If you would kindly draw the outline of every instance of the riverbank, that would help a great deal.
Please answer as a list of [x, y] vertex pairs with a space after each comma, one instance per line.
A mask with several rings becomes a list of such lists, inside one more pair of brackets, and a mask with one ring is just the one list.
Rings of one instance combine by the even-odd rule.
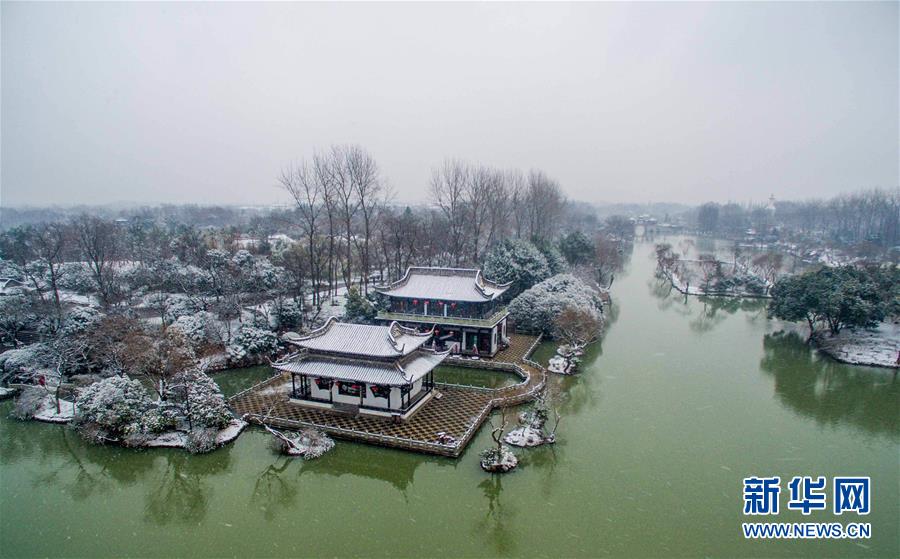
[[[67, 424], [73, 421], [77, 412], [77, 405], [71, 401], [60, 399], [58, 407], [56, 399], [48, 393], [39, 403], [30, 419], [38, 422], [58, 424]], [[190, 435], [187, 431], [175, 429], [156, 434], [137, 445], [122, 445], [138, 448], [178, 448], [185, 449], [189, 448]], [[225, 445], [235, 440], [248, 425], [248, 423], [238, 418], [233, 418], [225, 427], [216, 432], [214, 440], [214, 449]], [[120, 444], [120, 441], [109, 441], [115, 443]]]
[[771, 296], [766, 293], [755, 293], [744, 290], [740, 291], [706, 291], [702, 289], [697, 285], [691, 285], [690, 282], [684, 282], [676, 273], [664, 270], [661, 270], [663, 274], [675, 290], [685, 295], [696, 296], [701, 297], [705, 296], [714, 297], [726, 297], [756, 299], [771, 299]]
[[896, 369], [900, 368], [900, 324], [882, 323], [876, 328], [868, 329], [842, 330], [838, 335], [825, 334], [817, 335], [814, 339], [818, 349], [836, 360], [847, 364], [872, 366]]

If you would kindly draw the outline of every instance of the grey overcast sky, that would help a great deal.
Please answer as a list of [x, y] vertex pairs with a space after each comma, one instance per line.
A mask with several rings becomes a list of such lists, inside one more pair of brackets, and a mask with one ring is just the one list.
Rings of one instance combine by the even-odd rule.
[[569, 197], [593, 202], [751, 200], [822, 197], [863, 188], [896, 188], [900, 182], [898, 3], [308, 4], [201, 3], [67, 4], [2, 2], [2, 204], [10, 206], [109, 202], [267, 204], [287, 201], [274, 184], [280, 168], [333, 143], [360, 143], [376, 158], [400, 200], [426, 201], [430, 169], [449, 156], [506, 168], [540, 168], [559, 180]]

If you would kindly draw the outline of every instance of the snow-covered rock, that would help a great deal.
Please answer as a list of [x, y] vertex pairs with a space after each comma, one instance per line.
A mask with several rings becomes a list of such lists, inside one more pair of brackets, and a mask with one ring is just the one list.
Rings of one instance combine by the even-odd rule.
[[563, 344], [558, 347], [556, 352], [559, 356], [566, 357], [576, 357], [584, 355], [584, 346], [574, 346], [567, 344]]
[[558, 374], [573, 374], [577, 368], [577, 361], [574, 359], [569, 359], [558, 355], [548, 359], [548, 371]]
[[503, 440], [508, 444], [519, 447], [532, 447], [544, 444], [545, 441], [542, 430], [527, 426], [520, 426], [507, 433]]
[[518, 464], [518, 459], [508, 447], [504, 445], [500, 449], [492, 448], [485, 450], [481, 455], [480, 466], [486, 471], [493, 473], [506, 473], [516, 468]]
[[17, 391], [17, 389], [13, 388], [0, 387], [0, 400], [8, 398], [14, 395]]
[[276, 431], [272, 429], [267, 429], [276, 437], [276, 441], [279, 445], [282, 452], [290, 456], [294, 456], [309, 460], [320, 457], [333, 448], [335, 444], [333, 440], [324, 433], [314, 429], [309, 429], [296, 433]]

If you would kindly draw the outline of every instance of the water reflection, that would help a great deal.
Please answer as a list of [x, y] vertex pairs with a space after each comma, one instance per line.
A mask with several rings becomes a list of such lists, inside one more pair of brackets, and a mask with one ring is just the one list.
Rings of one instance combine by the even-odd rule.
[[[341, 448], [327, 454], [321, 458], [303, 463], [300, 474], [311, 474], [337, 476], [350, 475], [383, 481], [392, 485], [405, 496], [408, 488], [413, 484], [416, 469], [426, 463], [437, 463], [455, 466], [455, 462], [432, 457], [425, 457], [413, 453], [394, 450], [376, 449], [346, 442]], [[377, 452], [379, 456], [373, 457], [371, 452]]]
[[895, 374], [889, 371], [841, 364], [814, 352], [797, 332], [778, 332], [765, 335], [763, 341], [764, 355], [760, 363], [761, 369], [775, 378], [774, 391], [779, 401], [800, 415], [814, 419], [817, 423], [830, 426], [851, 425], [870, 435], [884, 436], [894, 440], [900, 439], [900, 414], [896, 405], [900, 398], [900, 382]]
[[35, 473], [31, 482], [34, 486], [53, 487], [61, 494], [66, 494], [76, 501], [82, 501], [94, 496], [103, 494], [122, 485], [132, 485], [154, 466], [151, 462], [141, 459], [120, 459], [124, 453], [134, 453], [130, 450], [86, 444], [69, 426], [7, 420], [0, 438], [0, 463], [8, 465], [23, 461], [40, 463], [46, 467], [32, 469]]
[[483, 518], [476, 522], [475, 531], [483, 533], [486, 541], [497, 555], [507, 556], [515, 554], [516, 548], [516, 537], [514, 531], [516, 522], [514, 510], [505, 505], [501, 497], [503, 491], [502, 482], [503, 474], [494, 474], [483, 480], [478, 486], [483, 492], [486, 502], [486, 512]]
[[203, 520], [207, 512], [211, 489], [206, 477], [227, 470], [230, 460], [231, 446], [226, 446], [209, 455], [194, 455], [178, 450], [165, 451], [163, 470], [151, 485], [145, 501], [145, 519], [159, 525], [176, 524], [196, 524]]
[[276, 511], [283, 509], [289, 510], [293, 509], [297, 498], [299, 485], [295, 479], [290, 479], [284, 474], [289, 467], [299, 459], [283, 456], [267, 466], [259, 475], [256, 480], [250, 501], [257, 508], [263, 510], [265, 519], [272, 520], [276, 515]]
[[712, 331], [728, 317], [742, 310], [747, 320], [753, 322], [766, 321], [767, 300], [759, 298], [690, 296], [685, 295], [675, 289], [667, 279], [659, 277], [655, 277], [647, 282], [649, 292], [657, 301], [657, 307], [662, 311], [672, 311], [688, 319], [688, 327], [695, 333], [702, 334]]
[[724, 321], [727, 316], [732, 315], [742, 310], [750, 320], [757, 321], [761, 315], [764, 319], [767, 301], [763, 299], [757, 299], [733, 297], [698, 297], [697, 301], [700, 305], [694, 318], [688, 323], [691, 330], [698, 333], [708, 332]]

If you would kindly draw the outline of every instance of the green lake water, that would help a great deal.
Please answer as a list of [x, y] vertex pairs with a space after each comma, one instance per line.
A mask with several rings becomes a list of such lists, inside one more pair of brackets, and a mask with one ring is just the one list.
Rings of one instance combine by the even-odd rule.
[[[652, 244], [638, 243], [626, 269], [613, 285], [614, 315], [606, 337], [586, 354], [582, 375], [552, 379], [563, 398], [558, 444], [520, 452], [520, 469], [505, 476], [490, 476], [479, 469], [477, 453], [491, 442], [484, 428], [458, 461], [338, 441], [335, 450], [318, 460], [307, 462], [279, 457], [269, 449], [269, 435], [253, 427], [226, 448], [199, 457], [173, 450], [140, 451], [87, 445], [65, 427], [7, 420], [10, 402], [0, 404], [0, 555], [7, 556], [419, 556], [719, 556], [898, 557], [900, 548], [900, 382], [892, 371], [841, 365], [814, 354], [798, 336], [779, 334], [781, 325], [767, 321], [762, 303], [686, 300], [653, 279]], [[845, 514], [840, 520], [872, 522], [870, 541], [747, 541], [742, 538], [742, 478], [753, 475], [812, 476], [865, 475], [872, 477], [872, 513], [863, 518]], [[265, 368], [218, 374], [216, 378], [230, 394], [265, 377]], [[783, 511], [777, 521], [834, 521], [831, 512], [815, 512], [808, 517]], [[494, 385], [504, 380], [458, 370], [464, 384]], [[538, 358], [547, 359], [553, 347], [541, 347]], [[454, 369], [447, 369], [440, 379], [452, 381]], [[782, 509], [788, 498], [783, 480]]]

